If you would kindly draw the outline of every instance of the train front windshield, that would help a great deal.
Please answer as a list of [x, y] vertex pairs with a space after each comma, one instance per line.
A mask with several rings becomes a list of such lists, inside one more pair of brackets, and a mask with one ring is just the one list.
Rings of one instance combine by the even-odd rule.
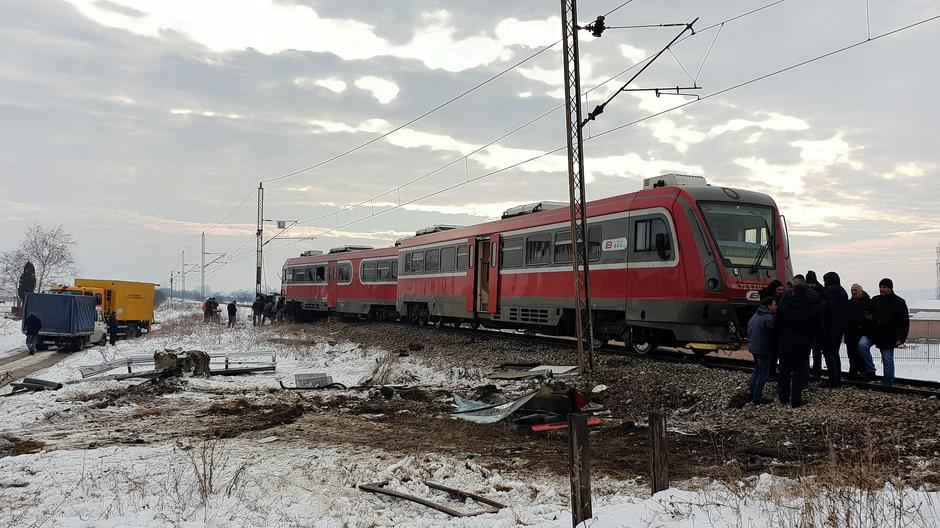
[[717, 245], [726, 266], [750, 267], [755, 266], [769, 268], [774, 268], [773, 248], [774, 227], [774, 212], [771, 207], [758, 205], [715, 202], [698, 202], [711, 234]]

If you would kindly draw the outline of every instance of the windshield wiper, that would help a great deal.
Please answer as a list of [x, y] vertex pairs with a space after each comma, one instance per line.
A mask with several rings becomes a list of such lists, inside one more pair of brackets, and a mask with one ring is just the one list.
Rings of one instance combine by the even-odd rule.
[[762, 245], [751, 267], [752, 273], [756, 273], [758, 270], [760, 264], [767, 253], [773, 242], [774, 237], [770, 228], [766, 220], [762, 218], [765, 225], [765, 228], [768, 234], [768, 239], [766, 243]]

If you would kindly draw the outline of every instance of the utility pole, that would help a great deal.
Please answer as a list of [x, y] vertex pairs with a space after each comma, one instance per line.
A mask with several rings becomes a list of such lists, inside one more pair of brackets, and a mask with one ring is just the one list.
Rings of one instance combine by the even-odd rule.
[[256, 295], [262, 294], [262, 285], [263, 245], [263, 196], [264, 192], [263, 187], [263, 183], [259, 183], [257, 199], [257, 216], [256, 247]]
[[570, 215], [570, 233], [572, 249], [573, 294], [579, 371], [582, 376], [594, 371], [594, 347], [589, 278], [586, 202], [584, 184], [582, 121], [580, 101], [580, 86], [577, 13], [576, 0], [561, 0], [566, 112], [567, 150]]
[[206, 253], [205, 248], [205, 234], [204, 230], [201, 234], [201, 256], [200, 277], [201, 281], [200, 296], [201, 299], [205, 299], [205, 265], [206, 267], [205, 258]]
[[937, 270], [936, 296], [937, 299], [940, 300], [940, 244], [938, 244], [936, 250], [936, 266]]
[[174, 279], [174, 273], [171, 269], [170, 276], [170, 288], [169, 299], [171, 300], [173, 299]]
[[180, 273], [181, 277], [181, 299], [185, 300], [186, 293], [185, 284], [185, 249], [181, 253], [181, 269]]

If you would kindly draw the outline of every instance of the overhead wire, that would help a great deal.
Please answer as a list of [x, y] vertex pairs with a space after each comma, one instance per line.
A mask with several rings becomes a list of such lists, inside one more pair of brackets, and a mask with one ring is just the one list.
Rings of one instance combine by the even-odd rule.
[[[584, 139], [587, 141], [598, 138], [668, 113], [718, 96], [830, 57], [869, 43], [930, 22], [934, 20], [940, 19], [940, 14], [919, 21], [816, 56], [750, 79], [675, 106], [617, 126], [599, 133], [590, 138]], [[461, 182], [400, 204], [322, 231], [313, 236], [317, 237], [405, 206], [449, 191], [511, 169], [561, 151], [568, 147], [562, 146], [481, 175], [467, 181]], [[279, 249], [293, 245], [295, 242], [282, 245]]]

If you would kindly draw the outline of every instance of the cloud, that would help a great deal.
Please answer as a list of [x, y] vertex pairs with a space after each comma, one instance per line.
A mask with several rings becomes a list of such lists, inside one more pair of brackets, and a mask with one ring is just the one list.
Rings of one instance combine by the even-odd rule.
[[528, 98], [532, 96], [534, 94], [530, 91], [524, 91], [518, 93], [518, 97], [523, 98]]
[[399, 86], [391, 81], [379, 77], [371, 76], [366, 76], [355, 80], [355, 86], [359, 88], [370, 92], [381, 104], [387, 104], [396, 98], [399, 92]]
[[647, 52], [639, 48], [634, 47], [629, 45], [620, 45], [619, 48], [621, 55], [629, 60], [633, 63], [638, 63], [642, 61], [648, 57]]
[[177, 108], [168, 110], [171, 115], [188, 116], [212, 117], [230, 119], [241, 119], [240, 114], [228, 114], [205, 110], [201, 111], [189, 109]]
[[340, 93], [346, 90], [346, 82], [334, 77], [318, 79], [305, 78], [301, 77], [294, 80], [294, 84], [299, 87], [321, 87], [336, 93]]
[[759, 128], [763, 130], [790, 131], [800, 131], [810, 129], [809, 125], [802, 119], [773, 112], [756, 112], [757, 115], [767, 115], [765, 119], [761, 120], [733, 119], [724, 124], [713, 126], [708, 135], [715, 136], [729, 132], [735, 132], [743, 130], [747, 128]]
[[708, 137], [707, 134], [685, 127], [678, 127], [673, 120], [667, 117], [663, 117], [651, 123], [644, 123], [643, 126], [651, 130], [654, 137], [658, 139], [662, 142], [673, 146], [681, 153], [687, 152], [689, 144], [701, 143]]
[[314, 127], [313, 133], [357, 133], [361, 132], [368, 133], [383, 133], [393, 127], [388, 122], [382, 119], [375, 118], [363, 121], [357, 125], [349, 125], [345, 123], [327, 120], [317, 120], [316, 118], [307, 122]]
[[[197, 2], [180, 1], [119, 0], [103, 3], [99, 0], [67, 0], [85, 17], [106, 27], [123, 29], [142, 36], [162, 39], [175, 32], [218, 53], [253, 49], [265, 54], [274, 54], [289, 50], [331, 53], [345, 60], [363, 60], [381, 56], [390, 56], [421, 61], [428, 68], [456, 72], [506, 59], [511, 55], [506, 45], [498, 39], [481, 34], [456, 39], [457, 28], [452, 25], [449, 13], [442, 11], [423, 14], [423, 22], [413, 34], [410, 43], [396, 45], [377, 35], [372, 25], [349, 18], [325, 18], [309, 6], [270, 0], [204, 0]], [[523, 30], [517, 36], [510, 33], [511, 24], [504, 24], [499, 34], [511, 44], [529, 45], [547, 26], [546, 22], [535, 21], [516, 24]]]
[[850, 169], [858, 170], [862, 168], [862, 163], [850, 159], [850, 154], [854, 150], [843, 138], [841, 132], [837, 132], [832, 138], [821, 140], [795, 140], [788, 145], [799, 148], [801, 161], [795, 164], [775, 164], [758, 157], [736, 158], [733, 163], [750, 171], [747, 179], [753, 182], [758, 182], [785, 193], [800, 194], [804, 192], [804, 177], [808, 175], [825, 175], [829, 168], [839, 165], [847, 165]]
[[530, 48], [536, 48], [551, 44], [559, 39], [561, 24], [560, 17], [553, 16], [543, 20], [521, 21], [515, 18], [504, 19], [497, 24], [495, 30], [496, 38], [505, 46], [520, 45]]
[[897, 163], [892, 171], [882, 173], [881, 177], [887, 180], [891, 180], [899, 178], [919, 178], [936, 169], [937, 165], [930, 163], [903, 162]]

